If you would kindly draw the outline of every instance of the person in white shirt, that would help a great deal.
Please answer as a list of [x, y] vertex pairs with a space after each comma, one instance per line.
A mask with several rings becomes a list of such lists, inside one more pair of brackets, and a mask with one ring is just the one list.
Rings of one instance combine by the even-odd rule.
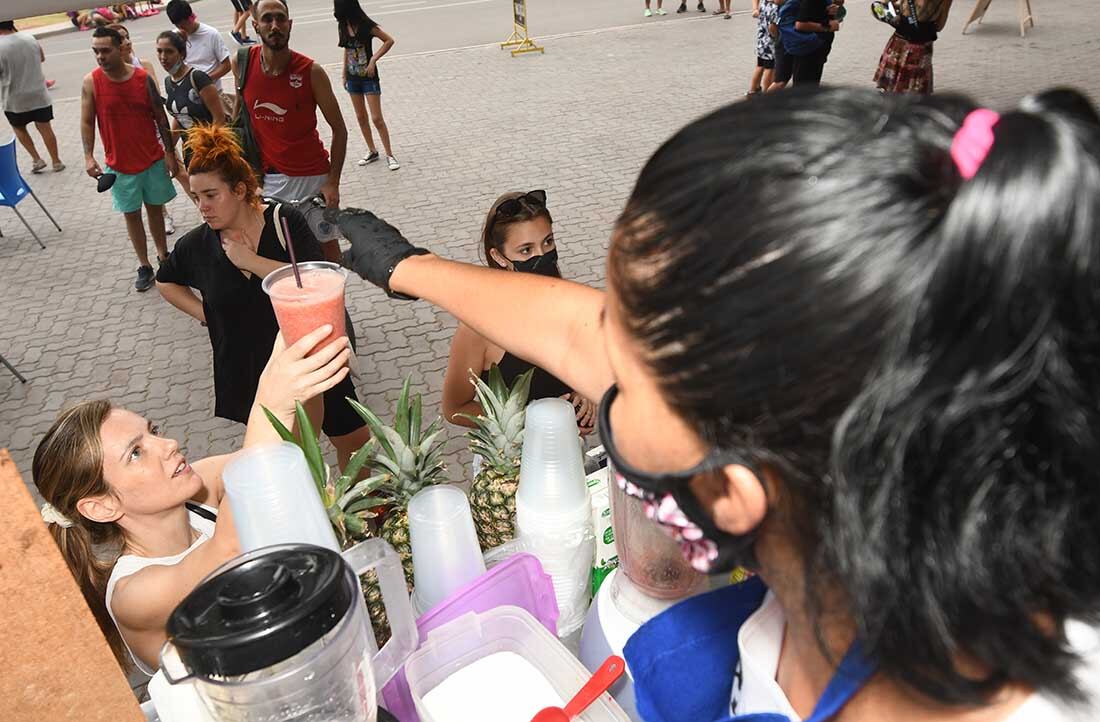
[[535, 274], [505, 273], [438, 258], [366, 210], [328, 214], [351, 243], [346, 265], [396, 298], [417, 297], [436, 304], [501, 348], [551, 373], [587, 398], [600, 398], [599, 433], [621, 489], [641, 498], [649, 516], [672, 535], [697, 571], [724, 575], [747, 566], [755, 577], [679, 603], [638, 629], [624, 648], [639, 714], [646, 722], [729, 722], [740, 719], [828, 722], [1095, 722], [1100, 719], [1100, 141], [1100, 123], [1089, 100], [1075, 91], [1048, 91], [1000, 114], [963, 97], [880, 94], [870, 89], [828, 88], [809, 92], [771, 94], [718, 109], [673, 134], [645, 164], [610, 238], [605, 291]]
[[32, 173], [39, 173], [46, 168], [46, 162], [41, 157], [27, 129], [28, 124], [33, 123], [41, 136], [51, 159], [53, 172], [59, 172], [65, 168], [59, 156], [57, 140], [52, 128], [53, 110], [41, 64], [45, 59], [44, 53], [34, 36], [17, 31], [13, 20], [0, 21], [0, 104], [17, 138], [32, 158]]
[[[178, 441], [163, 434], [154, 422], [102, 399], [79, 403], [63, 411], [36, 448], [32, 465], [33, 481], [45, 501], [41, 514], [119, 663], [126, 669], [133, 663], [150, 675], [156, 669], [159, 651], [166, 638], [165, 624], [174, 607], [209, 573], [240, 552], [221, 472], [234, 455], [215, 456], [188, 462]], [[332, 326], [323, 326], [287, 348], [279, 335], [261, 378], [241, 448], [281, 441], [263, 411], [267, 410], [289, 426], [295, 422], [296, 400], [319, 412], [320, 395], [347, 377], [348, 343], [345, 336], [312, 353], [312, 347], [325, 339]]]
[[230, 53], [220, 33], [210, 25], [199, 22], [189, 2], [185, 0], [170, 0], [166, 7], [166, 12], [170, 21], [186, 38], [188, 63], [193, 67], [207, 74], [211, 79], [220, 93], [226, 93], [221, 79], [231, 71]]

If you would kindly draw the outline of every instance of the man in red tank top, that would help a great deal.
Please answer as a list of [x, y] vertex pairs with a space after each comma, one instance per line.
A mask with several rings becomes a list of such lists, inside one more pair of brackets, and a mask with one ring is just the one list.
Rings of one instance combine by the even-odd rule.
[[[339, 185], [347, 147], [347, 129], [328, 77], [323, 68], [308, 57], [289, 49], [292, 23], [286, 3], [281, 0], [259, 0], [252, 5], [252, 23], [263, 44], [250, 49], [242, 99], [248, 111], [263, 165], [264, 177], [263, 191], [266, 196], [290, 202], [301, 201], [322, 195], [327, 207], [339, 207]], [[339, 263], [338, 228], [324, 221], [322, 209], [310, 205], [301, 207], [329, 259]], [[326, 151], [317, 129], [318, 107], [330, 127], [332, 135], [331, 153]], [[241, 70], [233, 57], [234, 77], [239, 77]]]
[[111, 188], [114, 209], [124, 214], [129, 237], [140, 262], [135, 287], [138, 291], [147, 291], [154, 284], [154, 275], [147, 253], [147, 239], [141, 213], [143, 204], [148, 215], [150, 228], [160, 261], [168, 257], [163, 206], [177, 195], [170, 178], [179, 172], [174, 153], [165, 154], [164, 148], [173, 148], [169, 124], [155, 83], [142, 68], [131, 66], [122, 59], [122, 35], [112, 28], [100, 27], [93, 32], [92, 47], [99, 67], [84, 77], [82, 91], [82, 136], [87, 174], [96, 179], [105, 174], [94, 157], [97, 124], [106, 154], [107, 173], [116, 176]]

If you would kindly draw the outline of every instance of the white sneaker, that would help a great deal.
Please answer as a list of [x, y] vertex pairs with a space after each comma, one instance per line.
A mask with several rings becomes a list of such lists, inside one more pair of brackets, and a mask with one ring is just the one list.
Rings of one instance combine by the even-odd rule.
[[662, 16], [667, 15], [667, 11], [661, 8], [660, 8], [656, 10], [656, 14], [660, 16]]
[[389, 170], [394, 171], [398, 170], [401, 167], [400, 164], [395, 157], [391, 156], [387, 156], [387, 163]]
[[651, 17], [653, 13], [652, 12], [649, 8], [645, 9], [643, 13], [644, 17]]
[[373, 151], [365, 155], [362, 159], [358, 161], [358, 166], [364, 166], [379, 160], [379, 154], [377, 151]]
[[175, 232], [175, 224], [170, 212], [166, 206], [164, 209], [164, 217], [165, 231], [166, 235], [173, 235]]

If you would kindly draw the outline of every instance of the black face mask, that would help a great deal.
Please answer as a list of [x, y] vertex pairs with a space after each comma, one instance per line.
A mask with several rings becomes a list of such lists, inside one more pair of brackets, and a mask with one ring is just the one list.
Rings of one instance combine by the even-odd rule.
[[561, 274], [558, 265], [558, 251], [555, 249], [545, 254], [522, 261], [511, 261], [515, 271], [557, 278], [561, 278]]

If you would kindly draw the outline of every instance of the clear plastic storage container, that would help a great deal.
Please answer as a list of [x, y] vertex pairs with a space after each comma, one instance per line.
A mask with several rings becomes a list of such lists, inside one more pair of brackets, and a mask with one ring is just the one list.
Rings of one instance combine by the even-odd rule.
[[[529, 613], [517, 607], [503, 606], [481, 614], [466, 614], [432, 631], [422, 645], [407, 661], [405, 671], [415, 706], [422, 722], [440, 722], [433, 718], [423, 702], [423, 698], [451, 675], [484, 657], [500, 652], [515, 653], [531, 664], [546, 679], [563, 701], [570, 700], [591, 676], [587, 669], [538, 621]], [[604, 694], [578, 718], [583, 722], [629, 722], [629, 718], [609, 695]], [[461, 710], [466, 719], [479, 720], [478, 709]]]

